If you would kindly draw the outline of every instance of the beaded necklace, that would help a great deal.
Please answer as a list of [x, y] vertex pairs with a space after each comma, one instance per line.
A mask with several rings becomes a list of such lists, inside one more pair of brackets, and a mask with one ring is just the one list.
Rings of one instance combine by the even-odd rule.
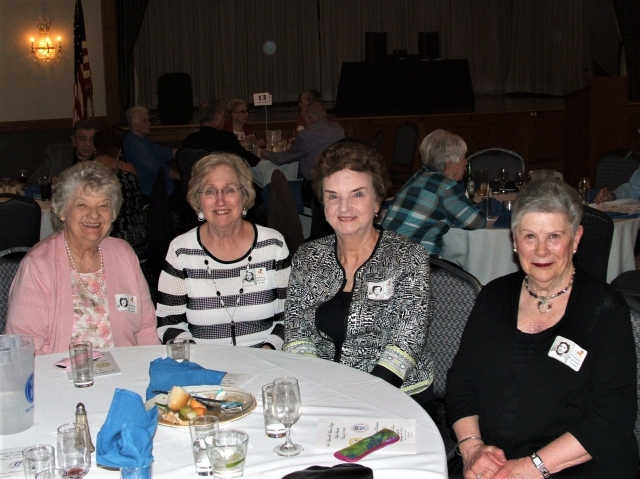
[[77, 269], [72, 255], [66, 238], [64, 239], [67, 252], [73, 268], [75, 272], [80, 285], [85, 292], [92, 296], [97, 296], [100, 292], [104, 283], [103, 257], [100, 245], [98, 245], [98, 249], [100, 258], [100, 269], [98, 270], [99, 274], [99, 285], [98, 289], [95, 293], [91, 292], [85, 284], [80, 275]]
[[566, 293], [569, 288], [573, 285], [575, 274], [575, 268], [571, 279], [569, 283], [564, 289], [560, 291], [555, 294], [548, 296], [540, 296], [532, 292], [529, 287], [529, 280], [527, 275], [524, 279], [524, 284], [527, 291], [533, 298], [539, 299], [538, 306], [539, 311], [542, 315], [548, 312], [553, 308], [549, 301], [561, 295]]

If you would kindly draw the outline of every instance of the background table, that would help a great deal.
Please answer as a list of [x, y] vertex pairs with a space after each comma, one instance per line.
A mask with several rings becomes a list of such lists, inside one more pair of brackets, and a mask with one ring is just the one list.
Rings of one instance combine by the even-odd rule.
[[[314, 465], [330, 466], [340, 462], [331, 453], [313, 451], [319, 418], [344, 416], [416, 419], [417, 455], [399, 455], [376, 453], [363, 460], [363, 464], [373, 469], [377, 479], [447, 478], [444, 447], [437, 428], [423, 409], [409, 396], [374, 376], [325, 360], [260, 349], [191, 345], [191, 359], [204, 367], [240, 373], [249, 373], [257, 375], [241, 387], [255, 395], [259, 406], [248, 416], [222, 427], [244, 429], [250, 436], [245, 473], [246, 478], [280, 478], [288, 473]], [[0, 437], [2, 449], [24, 447], [38, 443], [56, 444], [56, 428], [63, 423], [74, 421], [74, 408], [79, 401], [85, 404], [94, 443], [106, 416], [116, 387], [133, 390], [143, 397], [149, 380], [148, 371], [150, 360], [165, 356], [164, 345], [109, 349], [123, 373], [96, 378], [94, 386], [83, 389], [74, 388], [64, 370], [55, 369], [53, 364], [66, 355], [62, 353], [36, 357], [35, 379], [35, 425], [25, 432]], [[262, 409], [261, 386], [283, 376], [295, 377], [299, 380], [303, 406], [301, 419], [292, 427], [292, 439], [305, 447], [302, 455], [284, 459], [272, 452], [273, 448], [285, 439], [270, 439], [265, 436]], [[193, 463], [188, 428], [181, 429], [158, 426], [154, 439], [154, 478], [197, 477]], [[92, 467], [87, 477], [118, 478], [120, 473], [96, 467], [94, 453], [92, 459]]]
[[[513, 242], [510, 228], [494, 228], [495, 219], [487, 220], [487, 227], [483, 229], [470, 231], [452, 227], [443, 237], [444, 251], [441, 257], [457, 264], [477, 278], [483, 285], [494, 279], [516, 271], [520, 268], [517, 256], [513, 251]], [[635, 269], [634, 247], [640, 224], [639, 218], [614, 219], [614, 231], [607, 273], [607, 281], [610, 282], [623, 272]]]

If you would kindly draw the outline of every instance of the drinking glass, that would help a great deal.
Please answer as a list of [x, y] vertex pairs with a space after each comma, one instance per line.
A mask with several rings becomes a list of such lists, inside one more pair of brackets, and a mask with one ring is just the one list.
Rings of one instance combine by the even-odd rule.
[[500, 184], [500, 193], [502, 194], [506, 193], [506, 184], [509, 178], [509, 172], [507, 169], [503, 168], [499, 170], [498, 177]]
[[46, 201], [50, 201], [52, 197], [52, 189], [51, 178], [45, 175], [38, 178], [39, 183], [41, 200]]
[[206, 437], [214, 434], [219, 428], [219, 421], [215, 416], [205, 415], [189, 420], [189, 428], [191, 437], [193, 454], [196, 471], [198, 475], [208, 476], [213, 474], [211, 463], [207, 455], [205, 440]]
[[190, 342], [188, 339], [180, 338], [176, 338], [167, 341], [166, 344], [167, 356], [173, 359], [178, 362], [189, 361], [190, 357]]
[[519, 170], [515, 173], [515, 183], [516, 185], [519, 189], [523, 187], [525, 183], [524, 175], [523, 171]]
[[274, 380], [273, 385], [273, 403], [272, 408], [274, 417], [284, 424], [286, 431], [286, 439], [285, 443], [274, 448], [274, 452], [282, 456], [294, 456], [299, 454], [303, 451], [303, 447], [292, 442], [290, 438], [290, 432], [291, 426], [297, 422], [301, 414], [301, 396], [297, 379], [285, 377]]
[[587, 204], [589, 203], [588, 199], [588, 195], [590, 190], [590, 178], [588, 177], [580, 177], [579, 182], [579, 186], [578, 188], [580, 192], [583, 199], [583, 204]]
[[3, 178], [2, 181], [2, 188], [4, 193], [11, 193], [11, 178]]
[[25, 187], [28, 180], [27, 171], [28, 170], [22, 169], [20, 170], [18, 170], [18, 178], [17, 178], [22, 187]]
[[231, 479], [243, 476], [249, 437], [246, 432], [239, 430], [218, 430], [213, 434], [206, 437], [205, 441], [207, 453], [213, 470], [214, 479]]
[[56, 468], [58, 469], [51, 469], [43, 471], [39, 473], [34, 477], [37, 479], [61, 479], [70, 477], [67, 472], [63, 469]]
[[62, 425], [58, 428], [57, 439], [57, 453], [59, 466], [66, 471], [69, 477], [76, 479], [80, 478], [87, 474], [91, 466], [91, 456], [86, 425], [78, 423], [70, 423]]
[[94, 368], [92, 343], [89, 341], [82, 341], [84, 342], [71, 343], [69, 346], [70, 359], [72, 370], [72, 375], [74, 386], [78, 388], [91, 387], [94, 383]]
[[281, 438], [285, 436], [286, 432], [284, 426], [273, 415], [272, 407], [273, 403], [273, 382], [262, 386], [263, 412], [266, 436], [272, 438]]
[[24, 473], [26, 479], [34, 479], [38, 473], [47, 470], [51, 470], [55, 468], [55, 450], [53, 446], [46, 444], [38, 444], [25, 448], [22, 452], [22, 457], [23, 461]]

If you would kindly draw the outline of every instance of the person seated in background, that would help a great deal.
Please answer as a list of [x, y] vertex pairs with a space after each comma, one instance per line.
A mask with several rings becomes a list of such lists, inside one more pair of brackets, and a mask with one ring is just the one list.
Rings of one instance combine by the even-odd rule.
[[454, 227], [471, 230], [486, 227], [486, 218], [466, 196], [464, 190], [458, 183], [463, 179], [467, 163], [466, 156], [467, 146], [462, 138], [445, 130], [439, 129], [432, 132], [424, 138], [419, 148], [423, 165], [420, 171], [413, 175], [397, 193], [382, 222], [383, 227], [407, 237], [421, 244], [431, 255], [440, 256], [443, 251], [443, 236], [450, 228]]
[[640, 168], [634, 172], [630, 178], [629, 181], [617, 187], [614, 191], [610, 191], [605, 187], [598, 191], [595, 198], [595, 204], [601, 204], [608, 201], [613, 201], [617, 199], [631, 199], [640, 200]]
[[[244, 100], [235, 98], [228, 102], [226, 111], [228, 119], [224, 123], [223, 129], [236, 135], [238, 141], [245, 139], [248, 136], [255, 136], [255, 129], [251, 125], [247, 123], [248, 115], [248, 105]], [[265, 140], [261, 139], [256, 142], [259, 147], [265, 147]]]
[[372, 374], [403, 390], [433, 415], [433, 387], [434, 363], [426, 347], [427, 336], [433, 313], [433, 306], [428, 253], [421, 246], [394, 232], [375, 227], [374, 220], [390, 184], [383, 158], [374, 149], [361, 143], [345, 140], [330, 147], [318, 158], [313, 171], [313, 187], [317, 197], [322, 199], [325, 216], [336, 233], [301, 245], [292, 261], [285, 313], [285, 344], [282, 351], [313, 356], [337, 362]]
[[303, 90], [299, 96], [299, 102], [300, 114], [297, 120], [296, 127], [296, 133], [304, 129], [304, 120], [302, 114], [304, 110], [309, 104], [313, 102], [324, 103], [321, 93], [315, 90]]
[[28, 179], [28, 185], [33, 185], [38, 183], [38, 179], [42, 176], [47, 176], [55, 183], [59, 174], [64, 170], [80, 162], [91, 159], [94, 155], [95, 150], [94, 145], [94, 138], [96, 131], [96, 126], [93, 120], [79, 120], [75, 123], [71, 140], [71, 144], [54, 144], [47, 147], [44, 158], [41, 164], [32, 175]]
[[199, 108], [199, 115], [200, 129], [196, 132], [189, 134], [182, 142], [181, 149], [200, 149], [210, 152], [223, 152], [232, 153], [244, 159], [251, 166], [256, 166], [260, 160], [257, 156], [243, 148], [239, 143], [235, 135], [223, 129], [225, 121], [224, 114], [224, 109], [221, 103], [217, 101], [208, 101], [201, 104]]
[[121, 186], [121, 193], [123, 202], [119, 213], [111, 229], [110, 236], [123, 239], [134, 247], [145, 243], [146, 233], [142, 215], [142, 203], [136, 169], [132, 164], [121, 160], [122, 144], [122, 135], [117, 128], [113, 127], [99, 131], [94, 138], [96, 153], [95, 161], [111, 169], [117, 176]]
[[512, 212], [511, 228], [516, 252], [522, 270], [492, 281], [483, 288], [469, 317], [457, 353], [447, 374], [446, 391], [446, 412], [457, 438], [461, 461], [450, 468], [450, 478], [536, 478], [547, 477], [592, 479], [637, 478], [638, 452], [634, 430], [637, 409], [636, 352], [629, 309], [622, 295], [608, 284], [591, 276], [574, 265], [573, 259], [582, 237], [582, 199], [575, 189], [562, 182], [538, 180], [531, 183], [517, 196]]
[[[9, 292], [6, 330], [8, 334], [25, 334], [33, 337], [36, 355], [67, 352], [71, 341], [91, 341], [95, 348], [158, 344], [155, 314], [147, 283], [141, 271], [138, 259], [130, 245], [126, 241], [108, 236], [112, 223], [118, 215], [122, 202], [120, 182], [112, 171], [99, 163], [91, 161], [80, 163], [62, 172], [53, 190], [51, 217], [55, 233], [33, 247], [21, 262]], [[120, 300], [127, 297], [127, 307], [123, 307]]]
[[240, 158], [230, 153], [214, 153], [201, 159], [194, 165], [188, 191], [188, 200], [202, 224], [178, 237], [171, 242], [158, 286], [159, 296], [157, 307], [158, 333], [163, 342], [176, 338], [186, 338], [197, 343], [257, 347], [281, 350], [284, 335], [283, 314], [290, 269], [290, 254], [282, 235], [278, 231], [250, 223], [245, 217], [255, 198], [250, 167]]

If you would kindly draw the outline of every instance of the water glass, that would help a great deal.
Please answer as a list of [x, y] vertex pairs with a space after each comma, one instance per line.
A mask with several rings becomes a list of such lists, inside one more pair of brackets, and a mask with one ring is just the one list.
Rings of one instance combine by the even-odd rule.
[[34, 479], [39, 472], [53, 470], [55, 467], [55, 450], [53, 446], [46, 444], [37, 444], [26, 448], [22, 452], [22, 457], [23, 461], [24, 473], [26, 479]]
[[63, 469], [58, 468], [56, 469], [46, 470], [39, 473], [34, 477], [37, 479], [55, 479], [66, 478], [70, 477], [67, 472]]
[[283, 438], [286, 434], [286, 430], [283, 424], [274, 417], [272, 409], [273, 401], [273, 384], [269, 383], [262, 387], [263, 411], [266, 436], [272, 438]]
[[502, 194], [506, 193], [506, 184], [509, 179], [509, 171], [505, 168], [501, 168], [498, 175], [500, 186], [500, 193]]
[[92, 343], [88, 341], [76, 342], [69, 345], [70, 360], [72, 369], [72, 377], [75, 387], [81, 388], [93, 386], [94, 382], [94, 373], [93, 350]]
[[205, 415], [189, 420], [189, 429], [191, 437], [193, 456], [197, 475], [209, 476], [213, 474], [213, 469], [207, 455], [207, 450], [205, 442], [205, 438], [214, 434], [219, 430], [219, 421], [215, 416]]
[[588, 197], [590, 189], [590, 178], [588, 177], [580, 177], [579, 182], [579, 186], [578, 188], [581, 194], [583, 201], [584, 204], [589, 204]]
[[150, 479], [151, 477], [152, 466], [151, 464], [147, 466], [137, 467], [129, 467], [121, 468], [121, 479]]
[[11, 178], [3, 178], [2, 180], [2, 184], [3, 192], [6, 193], [11, 193]]
[[166, 341], [166, 346], [167, 356], [173, 359], [178, 362], [189, 361], [190, 355], [190, 342], [188, 339], [180, 338], [177, 338]]
[[24, 169], [20, 169], [19, 171], [18, 169], [18, 180], [20, 184], [22, 187], [26, 187], [26, 184], [28, 180], [27, 172], [28, 171]]
[[219, 430], [205, 439], [207, 454], [213, 469], [213, 475], [215, 479], [230, 479], [242, 477], [244, 468], [248, 445], [249, 437], [246, 432], [239, 430]]
[[58, 428], [57, 439], [57, 454], [59, 466], [65, 470], [70, 478], [80, 478], [87, 474], [91, 466], [91, 456], [87, 429], [85, 425], [80, 423], [70, 423], [62, 425]]
[[475, 181], [475, 185], [476, 189], [475, 194], [479, 196], [484, 196], [487, 194], [488, 182], [488, 170], [475, 170], [474, 173]]
[[282, 456], [294, 456], [299, 454], [303, 451], [303, 447], [292, 442], [290, 438], [290, 432], [292, 425], [296, 423], [301, 415], [301, 396], [297, 379], [285, 377], [274, 380], [273, 385], [273, 402], [272, 409], [274, 417], [284, 424], [286, 431], [286, 439], [285, 443], [273, 449], [275, 453]]

